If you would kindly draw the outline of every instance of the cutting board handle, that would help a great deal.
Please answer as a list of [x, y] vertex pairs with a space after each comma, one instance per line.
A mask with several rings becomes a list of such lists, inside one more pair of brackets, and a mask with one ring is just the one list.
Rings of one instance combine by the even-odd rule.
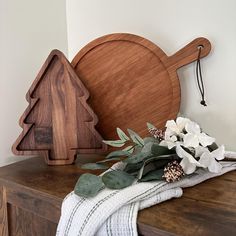
[[211, 49], [211, 45], [208, 39], [201, 37], [199, 37], [194, 40], [178, 51], [173, 55], [169, 57], [168, 56], [165, 65], [166, 63], [167, 68], [172, 69], [177, 69], [183, 66], [193, 62], [197, 60], [198, 56], [199, 47], [201, 47], [201, 55], [200, 57], [202, 58], [208, 55]]

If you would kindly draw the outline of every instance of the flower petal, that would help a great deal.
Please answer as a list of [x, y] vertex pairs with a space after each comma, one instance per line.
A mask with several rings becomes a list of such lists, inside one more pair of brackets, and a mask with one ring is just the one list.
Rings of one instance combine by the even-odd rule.
[[176, 151], [177, 155], [181, 158], [186, 158], [188, 159], [190, 163], [195, 164], [197, 166], [202, 167], [202, 166], [192, 155], [187, 152], [179, 145], [177, 146], [176, 147]]
[[177, 155], [181, 158], [184, 158], [186, 156], [185, 153], [187, 151], [182, 150], [184, 149], [180, 147], [182, 146], [178, 146], [176, 147], [176, 151]]
[[185, 126], [189, 121], [190, 123], [190, 120], [186, 118], [180, 117], [179, 116], [176, 120], [176, 122], [173, 120], [171, 120], [167, 121], [166, 126], [167, 127], [166, 131], [170, 133], [171, 135], [174, 134], [178, 135], [182, 132], [185, 127]]
[[175, 141], [177, 141], [177, 137], [174, 135], [170, 136], [168, 132], [165, 132], [165, 140], [161, 141], [160, 144], [162, 146], [166, 146], [169, 148], [167, 149], [172, 149], [173, 147], [177, 145], [178, 142]]
[[164, 135], [164, 139], [167, 140], [169, 140], [171, 136], [172, 135], [173, 135], [172, 131], [166, 130]]
[[178, 133], [178, 137], [181, 138], [179, 139], [183, 141], [183, 139], [185, 135], [184, 133], [180, 133], [179, 135]]
[[200, 157], [203, 153], [208, 151], [208, 149], [207, 148], [202, 146], [199, 146], [195, 148], [195, 157]]
[[[200, 158], [199, 163], [205, 167], [206, 169], [207, 167], [209, 171], [215, 173], [219, 173], [221, 171], [222, 167], [220, 163], [215, 160], [214, 155], [215, 154], [211, 154], [215, 151], [211, 152], [207, 151], [203, 153]], [[222, 152], [224, 149], [224, 147], [221, 147], [217, 149], [215, 153], [219, 152], [220, 153], [222, 154]], [[221, 150], [218, 150], [219, 149]]]
[[224, 159], [225, 149], [224, 145], [221, 145], [221, 146], [212, 152], [211, 153], [211, 154], [215, 159], [220, 160]]
[[218, 162], [213, 158], [209, 166], [208, 167], [209, 171], [213, 173], [219, 173], [221, 171], [222, 167], [220, 163]]
[[199, 160], [199, 163], [205, 168], [209, 167], [211, 163], [212, 160], [214, 160], [214, 157], [213, 159], [209, 151], [208, 150], [202, 154]]
[[166, 127], [169, 128], [175, 126], [176, 126], [176, 122], [173, 120], [168, 120], [166, 123]]
[[163, 140], [158, 144], [161, 146], [166, 146], [167, 147], [168, 146], [167, 141]]
[[177, 143], [175, 142], [170, 141], [166, 140], [164, 140], [160, 142], [159, 145], [162, 146], [168, 147], [168, 149], [171, 149], [177, 145]]
[[174, 135], [177, 133], [174, 131], [174, 127], [173, 129], [171, 128], [166, 128], [165, 135], [168, 136]]
[[201, 133], [198, 135], [199, 141], [203, 147], [205, 147], [212, 144], [214, 141], [215, 143], [215, 138], [213, 138], [209, 136], [204, 133]]
[[171, 135], [176, 134], [176, 131], [178, 131], [178, 129], [175, 121], [173, 120], [168, 120], [166, 124], [167, 129], [166, 130], [167, 134], [168, 132], [170, 136]]
[[174, 135], [170, 137], [170, 141], [175, 142], [177, 141], [177, 137]]
[[189, 133], [185, 135], [184, 138], [184, 146], [187, 147], [193, 147], [195, 148], [199, 146], [199, 141], [198, 136], [194, 134]]
[[185, 127], [186, 131], [189, 133], [196, 134], [200, 134], [201, 130], [200, 131], [200, 126], [196, 123], [191, 121], [187, 123]]
[[196, 165], [190, 162], [189, 162], [188, 158], [183, 158], [180, 163], [181, 167], [182, 167], [185, 174], [192, 174], [196, 169]]
[[189, 122], [191, 121], [187, 118], [179, 117], [176, 119], [176, 123], [179, 129], [179, 132], [182, 132], [185, 127], [185, 125]]

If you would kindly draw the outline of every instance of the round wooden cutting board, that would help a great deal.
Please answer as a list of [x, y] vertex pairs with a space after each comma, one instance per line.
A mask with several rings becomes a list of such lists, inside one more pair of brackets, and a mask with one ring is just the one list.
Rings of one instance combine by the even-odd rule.
[[176, 70], [180, 67], [196, 60], [198, 52], [198, 45], [203, 46], [202, 57], [207, 55], [210, 50], [210, 44], [208, 40], [203, 38], [196, 39], [172, 56], [168, 57], [158, 46], [146, 39], [135, 35], [118, 33], [104, 36], [93, 41], [84, 47], [73, 59], [72, 64], [77, 74], [88, 90], [90, 94], [89, 103], [97, 115], [99, 119], [97, 127], [104, 139], [116, 139], [116, 127], [120, 127], [124, 131], [128, 128], [132, 129], [142, 136], [147, 134], [146, 122], [149, 122], [160, 128], [163, 128], [167, 120], [176, 118], [180, 104], [180, 86]]

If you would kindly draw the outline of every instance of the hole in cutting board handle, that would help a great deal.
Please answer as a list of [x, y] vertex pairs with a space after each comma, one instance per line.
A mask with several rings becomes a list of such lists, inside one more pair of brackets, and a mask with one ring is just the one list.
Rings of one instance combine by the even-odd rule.
[[205, 46], [201, 44], [196, 47], [199, 49], [203, 49], [204, 47]]

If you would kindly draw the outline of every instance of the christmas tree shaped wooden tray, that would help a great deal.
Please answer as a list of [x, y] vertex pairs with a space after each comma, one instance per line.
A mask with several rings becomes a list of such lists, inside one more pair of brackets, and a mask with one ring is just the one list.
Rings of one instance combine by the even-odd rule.
[[117, 126], [124, 130], [128, 128], [135, 130], [141, 135], [146, 135], [146, 122], [154, 123], [158, 128], [163, 128], [167, 120], [176, 118], [180, 105], [180, 88], [177, 70], [181, 67], [197, 60], [199, 51], [199, 45], [201, 48], [201, 58], [209, 54], [211, 47], [210, 42], [206, 39], [201, 37], [194, 40], [188, 44], [171, 56], [167, 56], [157, 45], [142, 37], [135, 35], [123, 33], [117, 33], [98, 38], [86, 45], [73, 59], [72, 64], [77, 74], [89, 91], [91, 96], [90, 103], [99, 118], [98, 130], [105, 139], [117, 139], [115, 130]]
[[95, 128], [98, 118], [91, 108], [86, 102], [90, 94], [74, 71], [70, 64], [62, 53], [56, 49], [50, 54], [28, 92], [26, 96], [29, 105], [20, 119], [20, 126], [24, 129], [14, 144], [12, 149], [14, 154], [21, 155], [40, 155], [44, 157], [48, 165], [61, 165], [70, 164], [74, 162], [77, 153], [93, 153], [104, 152], [106, 147], [102, 142], [102, 138]]

